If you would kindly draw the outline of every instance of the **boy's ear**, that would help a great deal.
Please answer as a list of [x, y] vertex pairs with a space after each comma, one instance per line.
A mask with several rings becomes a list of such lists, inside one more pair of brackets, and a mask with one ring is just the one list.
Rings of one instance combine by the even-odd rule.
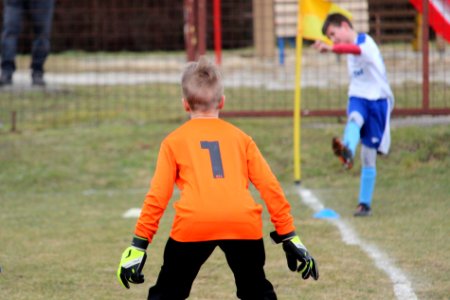
[[190, 112], [191, 110], [189, 104], [186, 99], [182, 98], [182, 100], [183, 106], [186, 112]]
[[347, 30], [351, 29], [350, 25], [346, 22], [344, 21], [342, 21], [340, 25], [340, 27], [345, 28]]
[[221, 98], [221, 100], [220, 100], [218, 105], [218, 109], [222, 109], [224, 106], [226, 97], [225, 99], [225, 95], [224, 94]]

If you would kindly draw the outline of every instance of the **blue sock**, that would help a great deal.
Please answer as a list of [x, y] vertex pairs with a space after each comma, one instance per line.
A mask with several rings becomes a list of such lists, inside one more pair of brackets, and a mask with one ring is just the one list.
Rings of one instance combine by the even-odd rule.
[[360, 181], [360, 186], [359, 203], [363, 203], [369, 206], [370, 207], [371, 206], [372, 198], [373, 193], [376, 179], [376, 168], [374, 167], [362, 167]]
[[356, 149], [360, 139], [360, 128], [357, 123], [353, 121], [349, 121], [346, 126], [344, 131], [344, 135], [343, 142], [351, 151], [353, 156], [355, 155]]

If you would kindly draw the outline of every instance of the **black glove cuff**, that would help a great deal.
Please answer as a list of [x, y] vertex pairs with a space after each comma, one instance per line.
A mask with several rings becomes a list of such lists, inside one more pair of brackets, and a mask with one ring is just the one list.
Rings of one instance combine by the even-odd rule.
[[134, 235], [131, 245], [134, 247], [145, 250], [147, 249], [149, 243], [147, 239], [141, 237], [135, 236]]
[[273, 242], [277, 244], [278, 244], [292, 237], [296, 236], [295, 230], [289, 233], [283, 235], [279, 235], [276, 231], [274, 231], [270, 233], [270, 236]]

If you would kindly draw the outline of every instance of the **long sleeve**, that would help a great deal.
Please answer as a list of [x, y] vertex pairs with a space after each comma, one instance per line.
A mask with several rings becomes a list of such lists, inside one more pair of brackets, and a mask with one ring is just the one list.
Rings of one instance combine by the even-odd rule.
[[276, 230], [279, 234], [286, 234], [295, 230], [293, 222], [293, 218], [290, 212], [290, 205], [286, 198], [278, 181], [253, 140], [251, 140], [248, 146], [247, 151], [249, 174], [250, 181], [253, 183], [260, 193], [261, 197], [264, 201], [271, 216], [271, 221], [274, 225]]
[[348, 54], [359, 55], [363, 52], [362, 51], [359, 45], [353, 44], [337, 44], [332, 47], [332, 51], [335, 53], [340, 54]]
[[172, 195], [176, 176], [176, 162], [168, 146], [163, 142], [160, 149], [154, 174], [152, 179], [150, 188], [145, 198], [140, 216], [136, 224], [135, 233], [138, 236], [147, 238], [150, 243], [158, 228], [160, 220], [165, 210]]

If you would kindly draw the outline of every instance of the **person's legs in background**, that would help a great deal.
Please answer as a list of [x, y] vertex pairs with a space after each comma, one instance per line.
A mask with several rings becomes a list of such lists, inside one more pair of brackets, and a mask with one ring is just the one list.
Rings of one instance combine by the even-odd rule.
[[12, 78], [13, 74], [16, 69], [15, 57], [16, 55], [18, 40], [21, 30], [24, 5], [24, 0], [4, 0], [3, 22], [3, 27], [1, 41], [1, 66], [0, 85], [7, 85], [12, 84]]
[[32, 45], [32, 58], [31, 60], [32, 84], [41, 86], [45, 84], [44, 77], [44, 65], [50, 50], [50, 38], [54, 7], [54, 0], [41, 0], [39, 1], [31, 1], [29, 8], [33, 26], [34, 38]]

